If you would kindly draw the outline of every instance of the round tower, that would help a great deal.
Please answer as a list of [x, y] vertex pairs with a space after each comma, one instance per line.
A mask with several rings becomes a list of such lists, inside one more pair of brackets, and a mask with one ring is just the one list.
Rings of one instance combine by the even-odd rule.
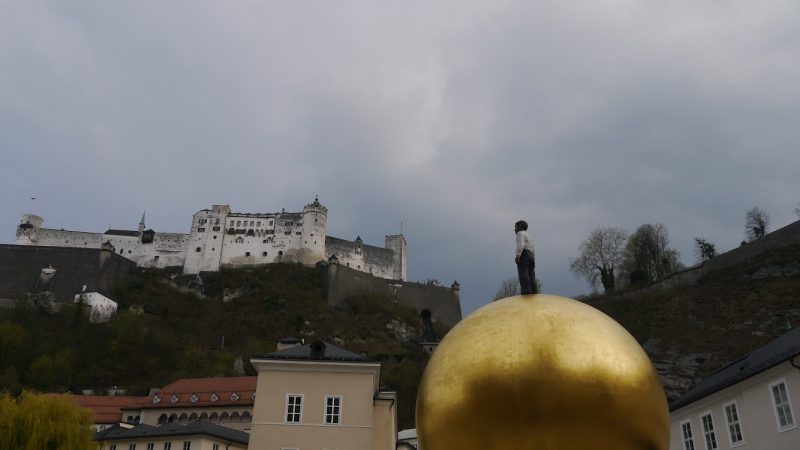
[[37, 233], [43, 223], [43, 218], [34, 214], [24, 214], [16, 231], [16, 245], [35, 245], [37, 240]]
[[325, 246], [327, 215], [327, 208], [319, 202], [317, 196], [313, 202], [304, 206], [303, 213], [302, 239], [301, 244], [303, 250], [301, 259], [304, 264], [315, 264], [325, 258]]

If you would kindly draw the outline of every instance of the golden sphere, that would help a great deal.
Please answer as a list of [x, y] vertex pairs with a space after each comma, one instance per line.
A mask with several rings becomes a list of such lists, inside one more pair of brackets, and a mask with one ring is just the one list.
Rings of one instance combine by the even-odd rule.
[[422, 378], [417, 400], [417, 431], [421, 450], [667, 450], [669, 443], [669, 412], [661, 383], [648, 357], [632, 336], [616, 322], [601, 312], [581, 302], [553, 295], [523, 295], [496, 301], [474, 312], [450, 331], [434, 352]]

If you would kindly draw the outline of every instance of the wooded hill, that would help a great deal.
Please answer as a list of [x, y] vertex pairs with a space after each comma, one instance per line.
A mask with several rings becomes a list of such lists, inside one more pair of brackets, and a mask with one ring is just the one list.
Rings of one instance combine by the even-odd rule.
[[[13, 309], [0, 309], [0, 391], [17, 392], [25, 387], [45, 392], [90, 389], [101, 391], [114, 386], [127, 389], [129, 394], [147, 394], [148, 388], [163, 386], [178, 378], [236, 375], [235, 360], [242, 357], [246, 374], [255, 374], [248, 357], [275, 351], [276, 340], [290, 336], [312, 340], [320, 339], [382, 361], [381, 388], [398, 391], [398, 413], [401, 427], [413, 427], [416, 392], [427, 357], [418, 344], [422, 326], [419, 314], [383, 298], [361, 297], [350, 298], [343, 309], [330, 308], [321, 293], [321, 275], [316, 269], [290, 264], [275, 264], [254, 269], [225, 271], [203, 275], [204, 298], [178, 292], [166, 282], [170, 275], [167, 271], [148, 269], [138, 271], [111, 295], [119, 304], [119, 313], [108, 324], [88, 324], [85, 312], [75, 305], [67, 305], [58, 313], [49, 313], [20, 300]], [[439, 326], [438, 331], [441, 337], [447, 331]]]

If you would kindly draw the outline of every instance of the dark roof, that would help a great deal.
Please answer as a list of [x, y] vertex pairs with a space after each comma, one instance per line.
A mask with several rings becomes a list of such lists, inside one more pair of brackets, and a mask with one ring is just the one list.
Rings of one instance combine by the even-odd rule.
[[371, 362], [366, 357], [361, 355], [322, 341], [317, 341], [312, 343], [293, 347], [261, 356], [255, 356], [254, 359], [300, 360], [329, 361]]
[[138, 231], [125, 230], [109, 229], [103, 234], [110, 235], [131, 236], [137, 236], [139, 235]]
[[142, 424], [129, 429], [118, 425], [106, 429], [95, 434], [95, 441], [144, 438], [199, 435], [205, 435], [242, 444], [247, 445], [249, 441], [249, 435], [245, 432], [230, 428], [224, 427], [205, 421], [195, 421], [187, 425], [183, 425], [176, 423], [169, 423], [158, 427]]
[[800, 353], [800, 327], [797, 327], [728, 365], [718, 370], [692, 388], [681, 397], [670, 404], [670, 411], [673, 411], [717, 392], [723, 389], [760, 373], [792, 358]]
[[302, 340], [298, 338], [292, 337], [284, 337], [286, 338], [279, 339], [278, 342], [281, 343], [293, 343], [302, 342]]

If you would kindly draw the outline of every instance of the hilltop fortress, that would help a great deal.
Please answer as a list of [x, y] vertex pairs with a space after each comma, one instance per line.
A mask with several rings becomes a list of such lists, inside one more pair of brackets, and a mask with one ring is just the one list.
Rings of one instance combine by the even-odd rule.
[[96, 233], [43, 228], [43, 218], [33, 214], [24, 214], [16, 232], [16, 245], [106, 249], [135, 262], [138, 266], [160, 268], [180, 266], [185, 274], [196, 274], [202, 271], [217, 271], [221, 268], [239, 268], [281, 262], [294, 262], [310, 265], [329, 260], [358, 271], [386, 279], [405, 281], [407, 277], [407, 243], [403, 235], [386, 235], [384, 248], [364, 244], [359, 236], [353, 241], [326, 236], [327, 208], [316, 199], [299, 212], [259, 213], [233, 213], [228, 205], [214, 205], [210, 208], [194, 213], [189, 234], [156, 232], [146, 228], [144, 214], [136, 231], [110, 229], [103, 233]]

